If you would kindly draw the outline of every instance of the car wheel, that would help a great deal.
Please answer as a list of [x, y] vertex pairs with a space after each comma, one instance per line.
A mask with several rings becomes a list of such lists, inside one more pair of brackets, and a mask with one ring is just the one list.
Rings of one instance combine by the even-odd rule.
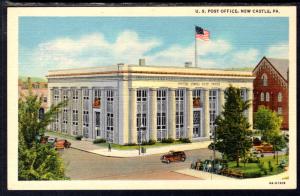
[[185, 160], [184, 156], [183, 158], [182, 156], [181, 161], [184, 162]]
[[167, 163], [168, 164], [170, 164], [170, 160], [168, 158]]

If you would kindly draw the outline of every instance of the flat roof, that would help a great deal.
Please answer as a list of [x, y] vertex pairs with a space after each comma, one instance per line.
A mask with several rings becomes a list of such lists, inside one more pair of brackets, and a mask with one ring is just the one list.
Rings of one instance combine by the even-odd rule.
[[48, 73], [47, 78], [66, 77], [76, 77], [99, 76], [105, 76], [109, 75], [109, 76], [132, 75], [148, 75], [155, 76], [153, 75], [168, 76], [179, 76], [177, 77], [184, 76], [188, 77], [209, 76], [214, 76], [218, 77], [222, 76], [233, 77], [253, 77], [252, 71], [239, 71], [233, 70], [211, 69], [207, 69], [200, 67], [186, 67], [166, 66], [144, 65], [144, 66], [129, 64], [131, 65], [121, 64], [116, 65], [108, 66], [87, 67], [83, 68], [70, 69], [50, 70]]

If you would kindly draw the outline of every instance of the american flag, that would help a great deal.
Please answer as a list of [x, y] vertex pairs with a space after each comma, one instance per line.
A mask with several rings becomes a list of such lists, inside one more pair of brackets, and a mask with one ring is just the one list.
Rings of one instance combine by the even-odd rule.
[[198, 26], [195, 26], [195, 31], [196, 31], [195, 35], [196, 39], [201, 39], [205, 41], [209, 41], [210, 33], [210, 32]]

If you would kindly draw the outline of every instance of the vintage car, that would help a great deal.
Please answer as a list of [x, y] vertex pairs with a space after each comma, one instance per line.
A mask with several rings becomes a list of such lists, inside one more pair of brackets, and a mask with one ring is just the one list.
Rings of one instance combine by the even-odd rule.
[[60, 149], [69, 148], [71, 145], [71, 143], [64, 139], [59, 139], [61, 140], [57, 140], [55, 144], [55, 149]]
[[170, 152], [162, 156], [161, 157], [161, 161], [164, 162], [168, 163], [178, 161], [185, 161], [186, 159], [186, 154], [182, 151], [170, 151]]
[[272, 153], [274, 152], [273, 147], [271, 144], [266, 143], [262, 143], [262, 144], [257, 146], [253, 146], [255, 150], [256, 151], [260, 153], [267, 153], [272, 152]]

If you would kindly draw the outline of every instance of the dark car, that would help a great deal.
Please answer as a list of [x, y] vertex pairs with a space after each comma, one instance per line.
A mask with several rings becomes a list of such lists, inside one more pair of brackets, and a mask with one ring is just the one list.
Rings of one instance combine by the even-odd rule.
[[169, 153], [162, 156], [161, 157], [161, 161], [164, 162], [168, 163], [178, 161], [185, 161], [186, 159], [186, 154], [182, 151], [170, 151]]

